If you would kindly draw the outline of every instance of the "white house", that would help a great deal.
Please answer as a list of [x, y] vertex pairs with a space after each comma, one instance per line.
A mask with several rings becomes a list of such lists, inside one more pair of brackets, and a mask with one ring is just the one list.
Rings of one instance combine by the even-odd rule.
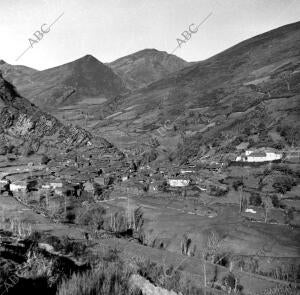
[[61, 196], [63, 195], [63, 189], [58, 187], [59, 188], [55, 188], [54, 191], [55, 194]]
[[128, 176], [126, 175], [127, 176], [122, 176], [122, 180], [123, 182], [128, 180]]
[[196, 171], [192, 170], [181, 169], [180, 172], [182, 174], [190, 173], [194, 173]]
[[171, 187], [185, 187], [189, 185], [190, 181], [189, 179], [170, 179], [169, 178], [168, 183]]
[[236, 159], [236, 161], [248, 162], [269, 162], [282, 159], [283, 155], [282, 153], [274, 149], [262, 148], [261, 149], [253, 150], [246, 150], [244, 155], [238, 156]]
[[48, 184], [44, 184], [43, 186], [42, 184], [42, 189], [47, 190], [48, 190], [52, 187]]
[[55, 189], [58, 188], [62, 188], [63, 187], [63, 183], [59, 181], [55, 181], [50, 183], [51, 188]]
[[25, 192], [27, 187], [27, 184], [22, 182], [13, 182], [15, 183], [11, 183], [10, 186], [10, 191], [15, 192], [22, 191], [20, 192]]

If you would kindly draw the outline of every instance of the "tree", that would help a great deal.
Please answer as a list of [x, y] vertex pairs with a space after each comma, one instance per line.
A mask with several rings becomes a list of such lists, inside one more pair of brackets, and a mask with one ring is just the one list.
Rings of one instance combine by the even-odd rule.
[[285, 82], [287, 86], [287, 90], [290, 91], [290, 82], [292, 77], [293, 71], [291, 70], [287, 70], [283, 72], [280, 75], [281, 80]]
[[271, 198], [267, 195], [264, 199], [265, 216], [265, 223], [267, 223], [268, 219], [268, 215], [270, 210], [273, 206], [272, 203]]
[[290, 176], [279, 176], [281, 177], [276, 177], [272, 186], [277, 191], [275, 192], [283, 194], [290, 190], [295, 183], [294, 179]]
[[213, 231], [208, 235], [207, 244], [207, 248], [206, 250], [211, 259], [211, 263], [215, 263], [215, 262], [217, 255], [218, 254], [222, 244], [222, 240], [219, 236], [215, 231]]
[[233, 182], [233, 189], [234, 187], [235, 191], [239, 191], [239, 201], [240, 213], [242, 212], [243, 208], [243, 188], [244, 184], [242, 179], [240, 179]]
[[261, 196], [257, 193], [251, 193], [251, 195], [249, 199], [249, 204], [255, 206], [260, 206], [262, 204], [262, 200]]

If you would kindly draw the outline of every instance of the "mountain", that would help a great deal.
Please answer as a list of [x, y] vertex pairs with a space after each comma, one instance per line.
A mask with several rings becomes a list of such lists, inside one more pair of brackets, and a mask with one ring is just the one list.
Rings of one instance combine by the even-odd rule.
[[0, 60], [0, 70], [5, 78], [11, 83], [14, 85], [18, 85], [30, 83], [30, 79], [29, 77], [35, 73], [39, 72], [38, 71], [32, 68], [20, 65], [11, 65], [7, 63], [3, 60]]
[[[274, 146], [284, 148], [299, 143], [299, 131], [300, 65], [300, 21], [276, 29], [244, 41], [206, 60], [187, 67], [130, 94], [124, 95], [107, 102], [101, 108], [105, 119], [95, 126], [93, 132], [103, 131], [103, 126], [115, 126], [120, 134], [123, 129], [124, 135], [123, 143], [130, 140], [124, 138], [129, 134], [133, 143], [135, 139], [154, 137], [159, 141], [161, 150], [177, 150], [179, 158], [198, 158], [208, 153], [222, 155], [226, 153], [235, 152], [235, 147], [241, 142], [246, 142], [251, 146]], [[114, 132], [106, 131], [106, 137], [114, 137]], [[120, 137], [115, 137], [115, 141], [121, 141]]]
[[[27, 97], [32, 102], [40, 106], [48, 108], [77, 103], [87, 98], [108, 98], [127, 91], [121, 79], [108, 67], [89, 54], [77, 60], [57, 67], [41, 71], [29, 71], [24, 74], [24, 79], [15, 79], [16, 74], [3, 73], [5, 78], [12, 80], [22, 96]], [[11, 66], [15, 68], [20, 66]]]
[[153, 82], [161, 79], [167, 77], [171, 73], [175, 72], [189, 65], [189, 63], [182, 59], [174, 55], [169, 54], [166, 52], [159, 51], [155, 49], [146, 49], [118, 59], [117, 60], [107, 64], [110, 67], [122, 78], [126, 85], [130, 89], [135, 89], [143, 87]]
[[27, 154], [44, 151], [51, 148], [51, 152], [64, 150], [87, 145], [92, 137], [90, 133], [79, 127], [64, 125], [54, 117], [42, 111], [28, 100], [20, 96], [13, 85], [4, 79], [0, 73], [0, 154], [4, 155], [8, 152], [14, 150], [15, 154]]

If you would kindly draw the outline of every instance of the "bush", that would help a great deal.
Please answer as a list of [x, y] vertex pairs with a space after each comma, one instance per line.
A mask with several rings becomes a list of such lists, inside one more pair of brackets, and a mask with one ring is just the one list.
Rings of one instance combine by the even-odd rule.
[[139, 207], [135, 209], [134, 212], [135, 229], [138, 233], [141, 230], [144, 224], [144, 220], [142, 208], [140, 207]]
[[103, 228], [104, 220], [104, 216], [106, 213], [106, 209], [100, 206], [89, 210], [82, 215], [79, 219], [79, 223], [83, 225], [85, 225], [91, 228], [91, 230], [101, 230], [99, 229]]
[[234, 274], [230, 272], [229, 274], [224, 277], [223, 276], [222, 283], [225, 287], [227, 291], [234, 291], [232, 290], [241, 291], [242, 289], [242, 288], [238, 283], [237, 279], [234, 275]]
[[260, 195], [256, 193], [252, 193], [249, 199], [249, 204], [253, 206], [261, 206], [262, 204], [262, 199]]
[[102, 186], [96, 183], [93, 183], [94, 193], [94, 195], [99, 197], [100, 196], [102, 195], [103, 191]]
[[284, 177], [276, 177], [272, 186], [276, 191], [277, 193], [281, 193], [283, 194], [290, 190], [295, 183], [294, 179], [292, 177], [286, 176], [282, 176]]
[[239, 180], [234, 181], [232, 185], [235, 191], [237, 191], [239, 187], [243, 186], [244, 185], [242, 180], [241, 179], [237, 179]]
[[43, 155], [41, 160], [41, 164], [46, 165], [48, 164], [51, 159], [47, 156], [45, 155]]
[[279, 208], [280, 206], [280, 202], [277, 195], [272, 195], [271, 198], [272, 203], [275, 208]]

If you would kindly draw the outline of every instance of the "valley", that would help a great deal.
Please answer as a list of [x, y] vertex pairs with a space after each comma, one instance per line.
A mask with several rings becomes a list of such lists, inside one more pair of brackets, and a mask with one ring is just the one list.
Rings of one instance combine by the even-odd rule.
[[[57, 67], [41, 71], [0, 62], [0, 188], [0, 263], [1, 269], [0, 294], [19, 294], [20, 290], [46, 292], [45, 294], [72, 294], [72, 285], [104, 273], [107, 268], [109, 277], [102, 278], [110, 287], [116, 278], [127, 294], [238, 294], [243, 295], [298, 294], [300, 283], [300, 130], [300, 21], [276, 29], [242, 42], [204, 61], [189, 63], [173, 55], [153, 49], [143, 50], [106, 64], [89, 55]], [[145, 280], [154, 293], [143, 289], [141, 281]], [[18, 278], [16, 283], [7, 283], [12, 274]], [[134, 293], [132, 285], [141, 291]]]

